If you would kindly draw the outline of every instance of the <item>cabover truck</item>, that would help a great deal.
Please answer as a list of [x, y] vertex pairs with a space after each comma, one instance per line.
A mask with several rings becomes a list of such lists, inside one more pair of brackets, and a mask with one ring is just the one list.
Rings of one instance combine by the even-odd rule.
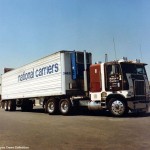
[[13, 70], [3, 74], [2, 77], [2, 102], [4, 106], [5, 111], [15, 111], [17, 107], [21, 107], [22, 111], [28, 111], [32, 110], [34, 105], [35, 99], [38, 99], [47, 113], [51, 114], [60, 113], [63, 115], [69, 114], [73, 109], [75, 110], [79, 107], [86, 107], [90, 110], [108, 110], [112, 115], [117, 116], [122, 116], [128, 113], [129, 111], [134, 112], [141, 112], [145, 113], [148, 111], [149, 103], [149, 98], [150, 92], [148, 79], [145, 68], [146, 63], [141, 63], [137, 60], [138, 61], [129, 61], [125, 58], [120, 60], [116, 60], [111, 62], [92, 64], [92, 54], [85, 51], [67, 51], [63, 50], [65, 51], [60, 51], [28, 64], [19, 68]]

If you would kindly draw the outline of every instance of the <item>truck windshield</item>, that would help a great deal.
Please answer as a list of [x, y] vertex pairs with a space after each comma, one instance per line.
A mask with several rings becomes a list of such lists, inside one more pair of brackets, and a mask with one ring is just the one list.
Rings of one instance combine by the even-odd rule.
[[128, 73], [142, 75], [146, 75], [146, 73], [145, 68], [143, 64], [135, 64], [125, 63], [121, 63], [121, 66], [123, 73]]

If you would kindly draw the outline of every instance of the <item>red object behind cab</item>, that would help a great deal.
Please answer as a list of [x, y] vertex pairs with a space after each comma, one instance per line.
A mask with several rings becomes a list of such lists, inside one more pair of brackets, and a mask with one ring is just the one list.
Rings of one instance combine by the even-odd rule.
[[90, 91], [93, 92], [100, 92], [102, 90], [101, 81], [101, 65], [99, 64], [93, 64], [95, 65], [91, 65], [90, 68]]

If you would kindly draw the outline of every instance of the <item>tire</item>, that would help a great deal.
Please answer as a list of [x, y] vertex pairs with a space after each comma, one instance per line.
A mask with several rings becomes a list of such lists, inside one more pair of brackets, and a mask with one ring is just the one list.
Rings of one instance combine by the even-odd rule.
[[8, 103], [8, 111], [15, 111], [16, 109], [16, 101], [14, 100], [9, 100]]
[[1, 101], [1, 108], [5, 108], [4, 107], [5, 102], [3, 101]]
[[59, 110], [62, 115], [67, 115], [71, 112], [72, 106], [70, 100], [66, 99], [62, 99], [59, 104]]
[[7, 111], [8, 111], [8, 101], [5, 101], [4, 104], [4, 110]]
[[49, 114], [49, 115], [53, 115], [56, 114], [57, 110], [58, 112], [58, 105], [56, 100], [54, 99], [50, 99], [47, 101], [46, 108], [46, 112], [50, 113]]
[[123, 100], [115, 98], [113, 98], [109, 101], [108, 108], [110, 112], [113, 116], [119, 117], [123, 116], [128, 113], [128, 109], [126, 104]]

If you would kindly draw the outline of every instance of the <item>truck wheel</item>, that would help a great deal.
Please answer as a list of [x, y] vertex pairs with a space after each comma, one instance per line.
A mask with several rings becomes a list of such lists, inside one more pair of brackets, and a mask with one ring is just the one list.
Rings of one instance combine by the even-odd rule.
[[115, 98], [113, 98], [109, 101], [108, 108], [109, 110], [113, 116], [118, 116], [119, 117], [124, 115], [128, 113], [128, 109], [127, 106], [123, 100]]
[[51, 115], [56, 114], [57, 110], [58, 110], [58, 106], [56, 100], [54, 99], [50, 99], [47, 101], [46, 108], [47, 112]]
[[67, 99], [62, 99], [59, 104], [59, 109], [62, 115], [68, 115], [70, 113], [71, 109], [71, 102]]
[[8, 101], [5, 101], [4, 104], [4, 110], [7, 111], [8, 111]]
[[9, 100], [8, 103], [8, 111], [15, 111], [16, 109], [16, 101], [14, 100]]

